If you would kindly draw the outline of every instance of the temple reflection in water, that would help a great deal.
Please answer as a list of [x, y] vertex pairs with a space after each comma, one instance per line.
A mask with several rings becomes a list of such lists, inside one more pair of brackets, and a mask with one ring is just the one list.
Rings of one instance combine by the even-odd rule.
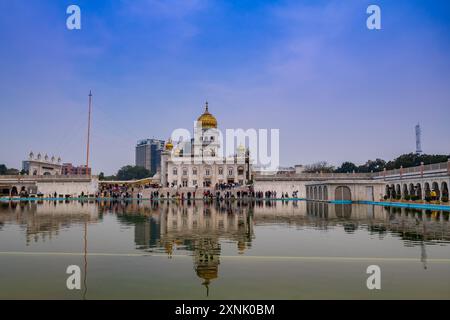
[[0, 202], [0, 231], [3, 224], [14, 223], [25, 229], [26, 243], [50, 240], [53, 238], [57, 238], [61, 230], [68, 229], [74, 226], [81, 226], [87, 223], [94, 223], [99, 220], [98, 207], [94, 201], [86, 202], [64, 201], [26, 201], [22, 202]]
[[[366, 205], [338, 205], [321, 202], [289, 201], [244, 201], [204, 203], [200, 201], [194, 202], [149, 202], [117, 202], [109, 201], [99, 202], [61, 201], [57, 202], [42, 201], [38, 202], [0, 202], [0, 233], [7, 224], [19, 226], [25, 235], [26, 244], [33, 242], [45, 242], [49, 239], [57, 239], [61, 230], [72, 229], [77, 226], [89, 235], [89, 226], [93, 224], [101, 224], [106, 217], [114, 219], [114, 223], [134, 229], [134, 245], [130, 243], [130, 251], [135, 249], [147, 253], [165, 253], [169, 258], [175, 255], [192, 255], [194, 271], [208, 290], [213, 280], [219, 277], [220, 259], [224, 242], [234, 245], [236, 255], [245, 255], [258, 236], [255, 227], [272, 224], [323, 230], [342, 228], [347, 233], [364, 230], [381, 238], [389, 235], [403, 241], [405, 247], [416, 246], [421, 248], [420, 258], [426, 267], [426, 245], [441, 244], [447, 245], [450, 241], [449, 212]], [[115, 234], [102, 234], [103, 239], [110, 239]]]
[[249, 202], [229, 203], [231, 202], [216, 203], [188, 202], [179, 204], [153, 202], [152, 210], [146, 219], [137, 221], [132, 208], [138, 204], [128, 204], [125, 211], [121, 208], [122, 213], [119, 219], [135, 223], [135, 242], [138, 249], [152, 252], [163, 250], [170, 258], [176, 250], [187, 251], [192, 253], [195, 271], [198, 277], [202, 279], [208, 293], [210, 282], [218, 277], [221, 251], [221, 240], [236, 242], [236, 247], [239, 254], [243, 254], [246, 248], [250, 247], [253, 236], [253, 203]]

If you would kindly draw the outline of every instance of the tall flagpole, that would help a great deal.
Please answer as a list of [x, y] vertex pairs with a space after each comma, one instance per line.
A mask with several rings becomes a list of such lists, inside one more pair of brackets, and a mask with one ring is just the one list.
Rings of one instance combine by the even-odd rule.
[[90, 90], [89, 97], [89, 103], [88, 122], [87, 141], [86, 166], [86, 175], [89, 175], [88, 169], [89, 167], [89, 161], [90, 143], [90, 133], [91, 117], [92, 99], [92, 93]]

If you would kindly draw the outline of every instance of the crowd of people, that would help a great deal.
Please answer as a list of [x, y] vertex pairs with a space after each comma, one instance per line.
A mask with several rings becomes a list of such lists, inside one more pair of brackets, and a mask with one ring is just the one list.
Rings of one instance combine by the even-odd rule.
[[[202, 199], [206, 200], [211, 199], [225, 200], [232, 199], [244, 199], [248, 198], [261, 199], [284, 199], [297, 198], [298, 194], [298, 191], [294, 191], [290, 194], [287, 192], [281, 192], [281, 195], [274, 190], [260, 191], [255, 191], [251, 186], [247, 187], [242, 187], [241, 185], [232, 183], [219, 183], [221, 184], [216, 184], [214, 188], [210, 188], [200, 189], [197, 187], [190, 189], [184, 189], [187, 191], [182, 191], [183, 189], [177, 189], [176, 191], [166, 188], [154, 188], [150, 191], [149, 196], [150, 200], [165, 199], [174, 199], [185, 200]], [[142, 187], [134, 187], [123, 185], [112, 184], [110, 185], [103, 185], [99, 191], [99, 197], [118, 199], [129, 198], [134, 198], [143, 199], [143, 190], [148, 190], [148, 188]]]
[[142, 198], [142, 193], [140, 189], [136, 190], [137, 191], [135, 194], [135, 188], [125, 185], [112, 184], [110, 185], [103, 185], [99, 191], [99, 196], [105, 198], [119, 199], [122, 198], [130, 198], [134, 196], [138, 198]]
[[277, 191], [271, 190], [273, 191], [259, 191], [255, 192], [254, 197], [258, 199], [282, 199], [297, 198], [298, 196], [298, 190], [294, 191], [293, 191], [291, 196], [289, 196], [288, 192], [281, 192], [281, 196], [278, 195], [278, 198], [277, 195]]
[[239, 187], [241, 187], [241, 185], [236, 183], [219, 183], [215, 185], [215, 190], [230, 190]]

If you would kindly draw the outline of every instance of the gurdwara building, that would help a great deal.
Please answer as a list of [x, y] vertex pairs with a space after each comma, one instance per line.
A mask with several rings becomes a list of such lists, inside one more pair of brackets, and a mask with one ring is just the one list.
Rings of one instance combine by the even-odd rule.
[[246, 185], [251, 179], [251, 174], [250, 155], [248, 149], [241, 145], [229, 156], [223, 156], [221, 146], [221, 136], [216, 118], [209, 112], [208, 103], [206, 102], [204, 112], [198, 118], [194, 125], [194, 137], [188, 140], [180, 140], [175, 143], [170, 139], [166, 142], [164, 150], [161, 154], [161, 164], [160, 179], [162, 187], [214, 187], [223, 184], [233, 184]]

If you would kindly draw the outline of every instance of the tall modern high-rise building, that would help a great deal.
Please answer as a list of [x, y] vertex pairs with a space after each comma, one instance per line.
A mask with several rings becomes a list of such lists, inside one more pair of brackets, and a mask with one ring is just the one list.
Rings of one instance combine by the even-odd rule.
[[161, 159], [161, 152], [164, 148], [165, 142], [164, 140], [154, 139], [146, 139], [137, 141], [136, 149], [136, 153], [135, 162], [136, 166], [141, 166], [149, 170], [154, 175], [160, 167]]

